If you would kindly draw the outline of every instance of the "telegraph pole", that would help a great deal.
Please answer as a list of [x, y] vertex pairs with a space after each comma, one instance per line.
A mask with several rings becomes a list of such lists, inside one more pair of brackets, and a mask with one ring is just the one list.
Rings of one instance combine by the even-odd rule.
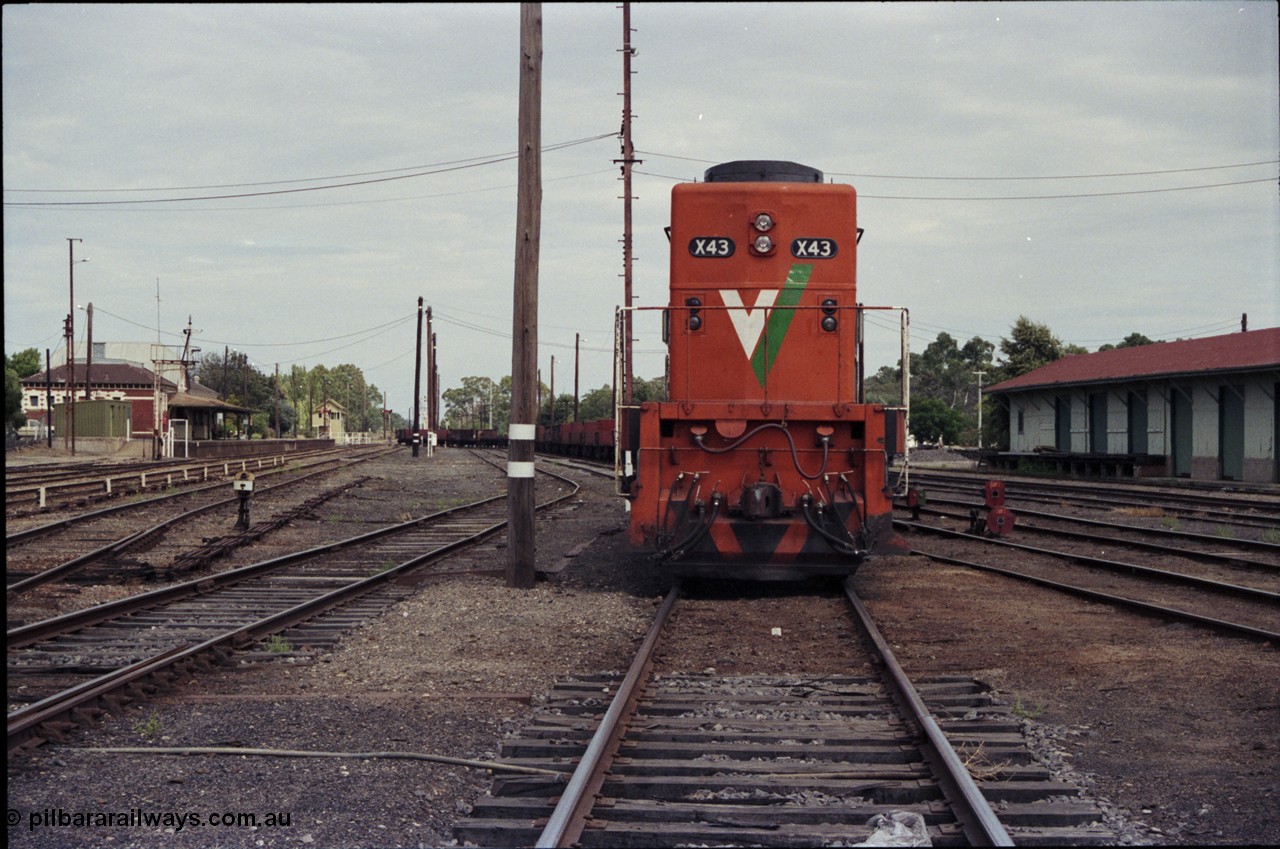
[[512, 360], [512, 393], [509, 432], [508, 497], [509, 504], [507, 586], [528, 589], [535, 585], [534, 495], [537, 377], [537, 299], [540, 238], [541, 176], [540, 172], [542, 27], [540, 3], [521, 3], [519, 102], [518, 132], [519, 146]]
[[435, 430], [434, 409], [434, 377], [435, 371], [432, 320], [432, 309], [429, 305], [426, 309], [427, 366], [426, 417], [426, 429], [430, 432]]
[[431, 332], [429, 343], [431, 354], [431, 371], [429, 377], [429, 384], [431, 397], [429, 411], [429, 425], [433, 430], [439, 426], [439, 386], [436, 333]]
[[621, 165], [624, 194], [624, 230], [623, 237], [624, 285], [623, 346], [622, 403], [627, 406], [632, 403], [633, 364], [632, 359], [632, 316], [631, 311], [633, 294], [632, 167], [636, 162], [631, 136], [632, 113], [631, 108], [631, 60], [637, 51], [631, 46], [630, 3], [624, 2], [622, 6], [623, 14], [623, 103], [622, 118], [621, 159], [614, 161]]
[[47, 447], [52, 451], [53, 445], [53, 412], [52, 389], [51, 366], [51, 357], [50, 350], [46, 347], [46, 415], [45, 419]]
[[576, 424], [579, 420], [579, 367], [580, 345], [580, 333], [575, 333], [575, 357], [574, 380], [574, 421]]
[[[69, 249], [69, 275], [70, 307], [66, 326], [67, 340], [68, 393], [66, 397], [67, 429], [70, 442], [70, 452], [74, 457], [76, 453], [75, 438], [75, 387], [74, 380], [75, 376], [74, 367], [74, 313], [75, 309], [74, 288], [74, 243], [83, 241], [82, 239], [68, 237]], [[64, 447], [66, 443], [66, 437], [64, 437]]]
[[972, 372], [978, 377], [978, 401], [977, 405], [978, 411], [978, 449], [982, 450], [982, 440], [983, 436], [982, 425], [983, 420], [982, 416], [983, 412], [982, 407], [982, 378], [985, 374], [984, 370]]
[[91, 302], [87, 306], [87, 336], [86, 359], [86, 374], [85, 401], [91, 401], [91, 369], [93, 338], [93, 306]]
[[413, 417], [411, 438], [412, 452], [412, 457], [417, 458], [419, 454], [420, 405], [421, 395], [420, 390], [423, 320], [423, 298], [419, 296], [418, 301], [417, 328], [417, 342], [415, 348], [415, 368]]

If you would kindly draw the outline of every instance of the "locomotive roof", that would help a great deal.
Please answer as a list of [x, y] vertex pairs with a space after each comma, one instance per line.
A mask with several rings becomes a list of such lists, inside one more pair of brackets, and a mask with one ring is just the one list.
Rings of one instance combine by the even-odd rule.
[[704, 172], [704, 182], [786, 182], [819, 183], [823, 182], [823, 174], [821, 170], [790, 161], [764, 160], [739, 160], [713, 166]]

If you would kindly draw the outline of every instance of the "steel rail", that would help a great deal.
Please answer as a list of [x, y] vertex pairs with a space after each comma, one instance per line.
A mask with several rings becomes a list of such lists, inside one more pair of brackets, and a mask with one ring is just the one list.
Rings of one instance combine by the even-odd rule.
[[1042, 586], [1110, 604], [1123, 606], [1177, 620], [1188, 621], [1238, 636], [1249, 636], [1280, 644], [1280, 632], [1273, 632], [1251, 626], [1235, 623], [1125, 597], [1112, 595], [1019, 572], [985, 564], [981, 564], [913, 549], [912, 554], [923, 556], [938, 562], [962, 566], [1027, 581]]
[[972, 846], [1011, 846], [1015, 844], [981, 792], [896, 659], [886, 641], [853, 588], [853, 578], [847, 578], [843, 584], [845, 594], [856, 614], [857, 623], [864, 636], [874, 647], [882, 663], [882, 668], [892, 698], [917, 727], [923, 738], [921, 748], [935, 775], [967, 839]]
[[[73, 716], [77, 709], [163, 671], [183, 661], [192, 661], [209, 654], [218, 655], [287, 629], [292, 626], [382, 587], [415, 569], [465, 548], [505, 527], [508, 522], [502, 521], [373, 575], [350, 583], [284, 610], [210, 638], [196, 645], [174, 647], [154, 656], [106, 674], [8, 714], [8, 749], [11, 753], [34, 736], [39, 726]], [[276, 565], [342, 549], [449, 514], [502, 500], [507, 496], [494, 497], [324, 546], [265, 562]], [[579, 488], [575, 485], [572, 491], [537, 505], [537, 509], [545, 509], [575, 496]], [[222, 573], [215, 577], [189, 582], [180, 587], [208, 584], [231, 573]], [[244, 577], [247, 570], [262, 571], [260, 563], [233, 571]], [[19, 631], [29, 631], [47, 623], [36, 623]], [[144, 595], [153, 599], [169, 590]], [[78, 614], [46, 622], [63, 621]], [[102, 607], [122, 607], [119, 602]], [[20, 643], [24, 645], [39, 638], [32, 638]], [[14, 633], [9, 631], [11, 648]]]
[[[1149, 479], [1150, 483], [1143, 484], [1124, 479], [1092, 479], [1048, 478], [1015, 474], [1003, 479], [1005, 483], [1030, 491], [1069, 493], [1095, 495], [1100, 491], [1108, 491], [1135, 498], [1146, 499], [1148, 505], [1154, 495], [1182, 505], [1228, 506], [1238, 506], [1242, 494], [1263, 496], [1269, 503], [1274, 503], [1279, 493], [1269, 484], [1244, 485], [1240, 482], [1212, 481], [1194, 482], [1184, 479], [1176, 483], [1169, 479]], [[997, 469], [983, 473], [933, 469], [916, 469], [914, 475], [925, 480], [956, 486], [971, 482], [980, 485], [987, 480], [1001, 477]]]
[[[103, 500], [111, 494], [113, 484], [123, 485], [128, 493], [141, 492], [148, 488], [144, 483], [149, 478], [165, 481], [165, 486], [173, 486], [175, 475], [183, 474], [177, 482], [194, 483], [209, 479], [211, 470], [218, 479], [225, 479], [233, 468], [265, 474], [272, 470], [282, 469], [291, 461], [305, 459], [323, 461], [327, 456], [339, 461], [346, 449], [327, 449], [318, 451], [237, 457], [199, 463], [184, 462], [159, 464], [148, 464], [144, 469], [132, 464], [94, 467], [92, 475], [47, 483], [14, 483], [6, 478], [5, 491], [6, 513], [10, 507], [18, 507], [32, 501], [39, 502], [41, 489], [49, 497], [63, 497], [81, 495], [87, 500]], [[127, 484], [137, 478], [138, 489], [129, 488]], [[14, 518], [22, 518], [32, 513], [15, 513]], [[223, 467], [220, 474], [216, 467]], [[190, 470], [194, 475], [188, 476]]]
[[[189, 510], [60, 564], [6, 586], [7, 597], [10, 598], [32, 588], [62, 577], [78, 568], [124, 551], [136, 544], [178, 523], [239, 501], [239, 495], [232, 496]], [[290, 487], [314, 477], [334, 471], [337, 466], [315, 471], [303, 476], [278, 483], [259, 491], [259, 495]], [[161, 497], [165, 499], [178, 496], [195, 494], [215, 488], [226, 488], [225, 481], [212, 486]], [[160, 499], [150, 499], [147, 504]], [[121, 505], [126, 507], [135, 505]]]
[[[88, 521], [118, 512], [144, 508], [165, 500], [189, 496], [226, 486], [228, 480], [224, 478], [211, 484], [187, 489], [177, 492], [159, 495], [139, 501], [133, 501], [71, 516], [9, 534], [5, 536], [6, 547], [57, 531], [84, 521]], [[318, 459], [317, 463], [310, 464], [307, 468], [326, 463], [340, 463], [349, 458], [320, 456], [325, 452], [315, 455], [309, 455], [311, 459]], [[280, 466], [256, 473], [260, 477], [287, 473], [293, 470], [285, 466]], [[354, 458], [354, 462], [363, 462], [377, 457], [388, 451], [378, 453], [370, 452], [368, 455]]]
[[1193, 588], [1235, 595], [1262, 602], [1280, 602], [1280, 593], [1128, 563], [1049, 549], [987, 537], [977, 537], [966, 532], [949, 530], [919, 523], [895, 519], [894, 524], [899, 526], [953, 538], [959, 538], [984, 544], [1013, 549], [1084, 564], [1114, 571], [1128, 571], [1141, 576], [1185, 585]]
[[[1225, 538], [1214, 535], [1160, 528], [1146, 527], [1026, 509], [1020, 506], [1015, 512], [1019, 520], [1025, 516], [1086, 526], [1221, 546], [1225, 544], [1280, 555], [1280, 544], [1259, 540], [1243, 538]], [[1234, 556], [1207, 552], [1185, 551], [1186, 555], [1216, 559], [1228, 559], [1248, 565], [1276, 568], [1274, 564], [1259, 563]], [[1122, 538], [1093, 536], [1089, 538], [1138, 547], [1169, 549], [1164, 545], [1136, 540], [1126, 540]], [[984, 509], [986, 504], [956, 499], [930, 497], [929, 502], [954, 505], [967, 509]], [[1019, 526], [1047, 533], [1070, 534], [1074, 532], [1029, 525], [1020, 522]], [[950, 517], [959, 518], [954, 514], [922, 506], [921, 512]]]
[[[1246, 527], [1268, 529], [1280, 527], [1280, 519], [1266, 513], [1252, 514], [1241, 512], [1240, 499], [1199, 499], [1189, 496], [1159, 492], [1124, 492], [1125, 498], [1104, 494], [1097, 494], [1099, 488], [1086, 489], [1050, 486], [1039, 487], [1019, 486], [1017, 481], [1011, 487], [1006, 479], [1006, 501], [1015, 501], [1060, 503], [1066, 499], [1085, 507], [1123, 507], [1146, 508], [1161, 506], [1164, 510], [1181, 514], [1189, 521], [1215, 522]], [[933, 485], [939, 485], [951, 492], [970, 492], [958, 481], [936, 481]], [[921, 485], [918, 475], [915, 485], [927, 489], [931, 485], [927, 481]], [[1268, 502], [1265, 506], [1272, 508], [1276, 506], [1274, 502]]]
[[544, 828], [534, 846], [539, 847], [556, 847], [571, 846], [578, 840], [604, 779], [604, 774], [614, 757], [625, 728], [625, 720], [633, 714], [641, 692], [641, 684], [648, 681], [654, 653], [661, 633], [680, 595], [680, 584], [676, 583], [665, 598], [631, 665]]

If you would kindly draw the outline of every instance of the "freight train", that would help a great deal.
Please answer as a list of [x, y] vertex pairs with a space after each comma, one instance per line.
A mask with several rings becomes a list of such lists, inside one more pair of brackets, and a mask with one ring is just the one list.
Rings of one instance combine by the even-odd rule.
[[626, 428], [616, 467], [620, 494], [630, 500], [630, 540], [653, 551], [676, 575], [791, 580], [817, 575], [848, 575], [867, 557], [907, 553], [908, 547], [893, 530], [889, 462], [905, 441], [905, 409], [863, 402], [860, 363], [863, 308], [857, 301], [856, 260], [859, 235], [853, 186], [824, 182], [820, 170], [789, 162], [739, 160], [707, 169], [704, 182], [676, 184], [671, 198], [669, 302], [664, 306], [631, 308], [660, 310], [667, 353], [668, 400], [617, 408]]

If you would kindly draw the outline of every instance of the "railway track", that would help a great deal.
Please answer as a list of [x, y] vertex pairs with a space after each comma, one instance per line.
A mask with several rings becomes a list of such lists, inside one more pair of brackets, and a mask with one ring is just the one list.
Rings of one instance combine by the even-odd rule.
[[[964, 678], [935, 679], [912, 686], [847, 582], [848, 608], [864, 637], [863, 647], [849, 645], [850, 667], [867, 669], [868, 674], [718, 674], [713, 670], [669, 669], [660, 649], [681, 595], [678, 586], [666, 597], [627, 674], [582, 676], [561, 682], [522, 732], [502, 746], [505, 762], [545, 770], [544, 775], [501, 777], [455, 829], [456, 839], [484, 846], [584, 846], [715, 845], [796, 846], [851, 845], [896, 822], [926, 835], [933, 845], [995, 845], [1111, 842], [1115, 835], [1093, 824], [1099, 817], [1097, 807], [1035, 765], [1021, 743], [1018, 723], [975, 682]], [[998, 767], [975, 769], [975, 753]], [[817, 602], [814, 616], [834, 615]]]
[[268, 510], [284, 508], [271, 519], [254, 523], [250, 528], [200, 538], [203, 544], [193, 549], [182, 531], [195, 519], [222, 511], [234, 516], [240, 500], [223, 482], [97, 510], [20, 531], [6, 536], [6, 589], [8, 598], [54, 581], [74, 580], [83, 583], [117, 582], [130, 579], [168, 579], [209, 563], [215, 557], [256, 540], [303, 512], [356, 484], [332, 488], [318, 496], [294, 493], [305, 484], [313, 485], [328, 474], [377, 457], [386, 451], [350, 458], [323, 457], [308, 466], [278, 467], [262, 474], [254, 502], [258, 517]]
[[[1060, 481], [1048, 481], [1012, 477], [1004, 478], [1006, 498], [1025, 508], [1033, 503], [1104, 512], [1114, 515], [1127, 513], [1134, 516], [1150, 516], [1172, 524], [1186, 522], [1251, 531], [1263, 535], [1280, 530], [1280, 493], [1269, 491], [1186, 492], [1155, 484], [1142, 486], [1100, 481], [1083, 483]], [[941, 493], [970, 496], [981, 491], [984, 481], [1000, 476], [931, 471], [911, 473], [911, 486], [926, 490], [930, 501], [936, 500]]]
[[24, 524], [48, 512], [70, 510], [106, 501], [134, 496], [147, 492], [189, 487], [226, 479], [237, 472], [249, 471], [255, 474], [304, 461], [352, 455], [348, 448], [331, 448], [314, 451], [202, 461], [189, 460], [129, 463], [99, 463], [5, 468], [5, 503], [7, 520]]
[[[254, 657], [278, 656], [328, 647], [345, 630], [378, 614], [412, 591], [414, 582], [428, 577], [427, 568], [505, 527], [507, 508], [505, 496], [495, 496], [374, 531], [8, 631], [9, 751], [62, 737], [69, 729], [171, 686], [173, 680], [227, 663], [234, 653]], [[573, 497], [578, 488], [570, 480], [543, 473], [539, 510]]]
[[[1051, 549], [1026, 543], [1024, 534], [1015, 531], [1014, 539], [994, 539], [924, 523], [895, 519], [895, 526], [912, 534], [913, 553], [941, 562], [989, 571], [1095, 600], [1250, 638], [1280, 642], [1280, 570], [1274, 563], [1251, 560], [1244, 564], [1197, 566], [1193, 555], [1168, 547], [1152, 555], [1146, 545], [1142, 556], [1119, 561], [1113, 550], [1124, 547], [1125, 541], [1089, 539]], [[943, 547], [917, 541], [920, 534], [943, 538]], [[1243, 559], [1233, 555], [1223, 555], [1228, 562]]]

